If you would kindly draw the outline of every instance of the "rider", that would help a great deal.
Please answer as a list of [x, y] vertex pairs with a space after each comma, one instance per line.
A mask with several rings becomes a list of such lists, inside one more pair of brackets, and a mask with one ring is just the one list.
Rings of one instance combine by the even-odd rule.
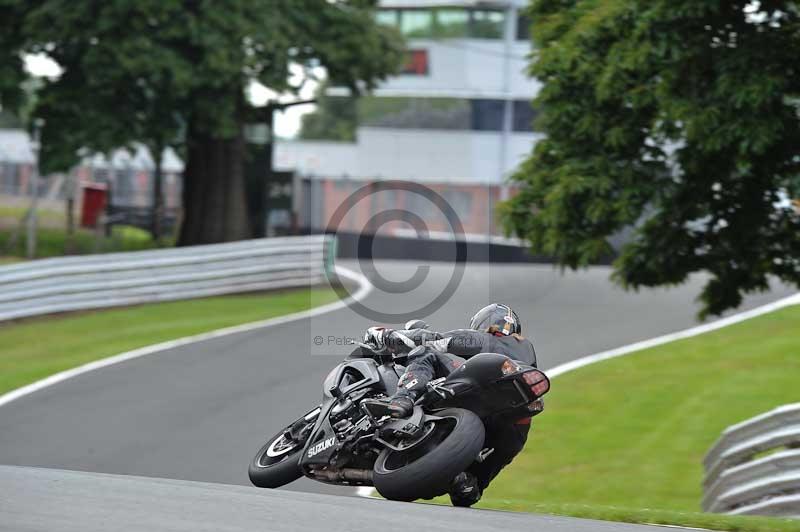
[[[398, 390], [392, 397], [369, 401], [384, 407], [392, 417], [407, 417], [412, 413], [415, 400], [425, 392], [427, 383], [433, 379], [446, 376], [464, 363], [465, 359], [480, 353], [500, 353], [524, 364], [536, 367], [536, 355], [532, 342], [521, 336], [522, 328], [517, 314], [507, 305], [492, 303], [478, 311], [471, 319], [469, 328], [440, 333], [429, 330], [422, 320], [413, 320], [407, 323], [405, 330], [397, 331], [382, 327], [370, 327], [365, 334], [365, 342], [396, 353], [409, 352], [406, 370], [398, 382]], [[530, 416], [522, 419], [493, 419], [486, 421], [486, 448], [495, 449], [480, 462], [476, 462], [453, 480], [449, 492], [454, 506], [470, 506], [478, 501], [486, 488], [493, 479], [524, 447], [530, 426]], [[409, 339], [417, 346], [411, 350]]]

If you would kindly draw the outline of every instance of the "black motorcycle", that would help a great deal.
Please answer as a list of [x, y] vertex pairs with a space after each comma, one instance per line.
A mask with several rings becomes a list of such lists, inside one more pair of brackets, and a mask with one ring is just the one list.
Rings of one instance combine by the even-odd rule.
[[430, 381], [425, 394], [417, 400], [410, 418], [393, 419], [363, 400], [393, 395], [404, 369], [401, 357], [376, 350], [375, 346], [359, 344], [352, 355], [333, 369], [324, 381], [322, 403], [271, 438], [258, 452], [249, 466], [249, 479], [257, 487], [278, 488], [303, 476], [326, 483], [347, 486], [373, 486], [386, 499], [405, 501], [431, 498], [445, 494], [452, 479], [476, 461], [481, 461], [493, 450], [484, 448], [484, 421], [499, 415], [514, 419], [537, 415], [543, 408], [542, 396], [550, 390], [549, 378], [538, 369], [520, 364], [501, 354], [485, 353], [472, 357], [446, 377]]

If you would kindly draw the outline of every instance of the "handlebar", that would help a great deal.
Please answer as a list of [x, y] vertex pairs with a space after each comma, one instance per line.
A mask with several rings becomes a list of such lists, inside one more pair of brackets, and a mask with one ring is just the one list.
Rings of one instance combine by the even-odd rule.
[[407, 356], [407, 353], [398, 354], [389, 351], [388, 347], [380, 348], [373, 344], [352, 340], [349, 345], [357, 346], [370, 352], [377, 358], [383, 359], [388, 358], [395, 360]]

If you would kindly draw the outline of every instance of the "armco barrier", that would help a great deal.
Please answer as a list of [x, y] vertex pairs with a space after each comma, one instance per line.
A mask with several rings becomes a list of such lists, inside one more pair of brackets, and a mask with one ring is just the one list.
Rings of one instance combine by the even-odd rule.
[[50, 313], [189, 298], [222, 294], [315, 284], [322, 282], [332, 264], [331, 252], [334, 248], [334, 236], [316, 235], [251, 240], [220, 244], [133, 252], [46, 259], [0, 267], [0, 321]]
[[727, 428], [705, 457], [704, 462], [705, 473], [703, 507], [704, 511], [737, 514], [779, 516], [800, 518], [800, 402], [779, 407], [771, 411]]

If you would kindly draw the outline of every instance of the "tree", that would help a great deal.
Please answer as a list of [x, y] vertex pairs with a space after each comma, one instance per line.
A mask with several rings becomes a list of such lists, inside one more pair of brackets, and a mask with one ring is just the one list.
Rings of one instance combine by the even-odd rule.
[[[37, 93], [38, 100], [34, 113], [45, 121], [43, 156], [44, 169], [48, 171], [65, 170], [75, 163], [77, 154], [86, 151], [107, 153], [138, 141], [147, 146], [154, 160], [152, 234], [157, 242], [162, 235], [163, 201], [161, 155], [167, 147], [177, 145], [184, 121], [180, 113], [181, 96], [185, 96], [185, 86], [174, 82], [173, 76], [179, 73], [187, 77], [189, 67], [162, 50], [155, 54], [153, 42], [143, 35], [160, 21], [179, 17], [178, 5], [166, 3], [141, 4], [109, 3], [98, 6], [88, 3], [72, 6], [70, 16], [63, 16], [57, 2], [43, 2], [26, 14], [25, 23], [29, 51], [46, 54], [62, 67], [63, 73], [55, 79], [43, 81], [43, 86]], [[93, 18], [94, 24], [75, 24]]]
[[[23, 63], [21, 29], [13, 24], [5, 24], [0, 34], [0, 118], [5, 127], [16, 127], [20, 126], [18, 110], [26, 104], [26, 94], [23, 85], [27, 77]], [[0, 20], [7, 21], [18, 20], [22, 9], [19, 4], [5, 0], [0, 0]]]
[[344, 97], [332, 97], [326, 93], [330, 83], [321, 83], [316, 92], [315, 98], [317, 103], [316, 109], [312, 112], [302, 116], [299, 137], [306, 140], [328, 140], [350, 142], [355, 141], [355, 135], [358, 124], [357, 107], [358, 99], [352, 96]]
[[297, 91], [300, 85], [290, 83], [289, 66], [324, 67], [331, 82], [357, 92], [372, 88], [377, 81], [395, 70], [401, 62], [402, 45], [396, 34], [377, 25], [373, 19], [374, 0], [234, 0], [223, 6], [207, 0], [156, 0], [66, 3], [60, 0], [22, 2], [28, 7], [23, 21], [30, 49], [48, 54], [64, 69], [61, 77], [45, 86], [38, 114], [47, 120], [43, 138], [46, 159], [62, 167], [76, 146], [91, 147], [123, 144], [137, 139], [156, 149], [160, 142], [169, 143], [175, 131], [183, 134], [184, 172], [184, 218], [178, 243], [186, 245], [243, 239], [252, 235], [245, 205], [244, 156], [244, 125], [260, 115], [245, 99], [245, 91], [250, 82], [259, 82], [279, 93]]
[[800, 218], [791, 210], [774, 207], [783, 190], [797, 197], [800, 156], [800, 126], [796, 96], [800, 91], [796, 60], [800, 47], [800, 18], [794, 1], [700, 2], [693, 0], [597, 0], [552, 2], [535, 0], [530, 8], [538, 50], [529, 72], [545, 84], [534, 102], [541, 111], [539, 125], [547, 134], [511, 179], [521, 187], [520, 193], [501, 207], [506, 229], [528, 239], [534, 251], [553, 255], [563, 267], [578, 268], [612, 252], [608, 236], [628, 226], [636, 229], [614, 263], [614, 279], [628, 288], [680, 284], [693, 272], [707, 271], [711, 275], [699, 297], [702, 302], [701, 318], [740, 305], [744, 293], [767, 289], [770, 275], [795, 284], [800, 283]]

